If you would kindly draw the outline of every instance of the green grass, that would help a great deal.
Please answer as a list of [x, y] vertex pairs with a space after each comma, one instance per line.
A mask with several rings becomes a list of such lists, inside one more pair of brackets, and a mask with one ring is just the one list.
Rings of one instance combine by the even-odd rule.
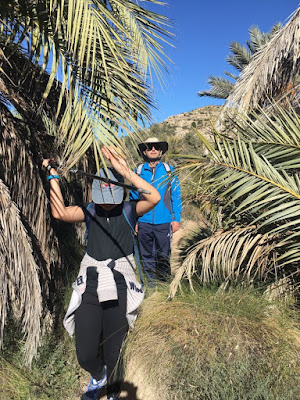
[[54, 336], [48, 338], [46, 344], [41, 347], [38, 358], [34, 362], [31, 369], [22, 366], [21, 359], [21, 350], [11, 358], [7, 352], [0, 360], [0, 376], [1, 398], [17, 400], [52, 400], [61, 398], [62, 394], [64, 399], [74, 399], [75, 394], [80, 393], [79, 380], [83, 372], [78, 365], [75, 352], [75, 346], [74, 341], [65, 334], [58, 342]]
[[62, 320], [58, 322], [48, 334], [43, 336], [43, 341], [36, 358], [33, 362], [31, 368], [28, 368], [23, 365], [23, 350], [24, 342], [22, 333], [17, 325], [10, 319], [6, 329], [4, 344], [0, 359], [0, 398], [12, 400], [49, 400], [60, 399], [63, 392], [65, 399], [74, 399], [77, 392], [79, 397], [80, 389], [79, 387], [80, 379], [84, 373], [79, 367], [76, 356], [74, 339], [69, 337], [62, 324]]
[[195, 295], [188, 292], [182, 293], [172, 301], [166, 301], [167, 291], [161, 288], [146, 299], [134, 332], [130, 335], [127, 343], [126, 356], [127, 362], [133, 359], [137, 369], [142, 368], [147, 372], [147, 383], [162, 397], [167, 400], [196, 400], [201, 399], [244, 400], [299, 400], [300, 352], [300, 333], [296, 326], [297, 322], [296, 314], [282, 304], [268, 302], [259, 292], [237, 289], [226, 292], [198, 288]]
[[[148, 292], [134, 330], [129, 336], [125, 350], [126, 367], [130, 360], [131, 377], [138, 376], [137, 381], [132, 383], [138, 387], [146, 385], [152, 388], [153, 397], [146, 400], [156, 400], [161, 398], [168, 400], [299, 400], [300, 348], [299, 315], [291, 307], [279, 302], [270, 302], [259, 291], [235, 288], [225, 292], [215, 289], [196, 288], [196, 294], [192, 293], [186, 288], [171, 301], [167, 301], [168, 287], [163, 285], [155, 290]], [[13, 338], [13, 329], [10, 333], [11, 340], [6, 343], [0, 362], [0, 376], [1, 398], [17, 400], [51, 400], [63, 398], [73, 400], [81, 396], [80, 381], [86, 374], [79, 366], [76, 359], [74, 340], [67, 335], [60, 324], [52, 335], [45, 339], [31, 370], [22, 367], [22, 341], [19, 335]]]

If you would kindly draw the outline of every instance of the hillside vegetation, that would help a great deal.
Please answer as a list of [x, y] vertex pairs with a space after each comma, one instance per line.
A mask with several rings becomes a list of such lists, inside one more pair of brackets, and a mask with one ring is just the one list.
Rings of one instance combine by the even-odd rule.
[[[161, 123], [154, 123], [146, 130], [142, 132], [140, 141], [144, 140], [148, 137], [156, 137], [163, 141], [167, 141], [169, 145], [169, 150], [163, 157], [163, 161], [169, 162], [175, 166], [183, 160], [181, 154], [190, 155], [198, 155], [203, 153], [203, 146], [200, 140], [198, 139], [192, 126], [198, 129], [204, 137], [209, 137], [209, 134], [221, 111], [221, 106], [205, 106], [186, 112], [177, 115], [171, 116]], [[128, 155], [132, 157], [134, 164], [139, 164], [142, 160], [140, 156], [137, 152], [137, 141], [133, 141], [130, 137], [126, 136], [124, 139]]]
[[[207, 106], [203, 107], [197, 108], [191, 111], [168, 117], [168, 118], [159, 125], [161, 130], [172, 131], [177, 138], [183, 138], [188, 134], [192, 132], [191, 127], [192, 123], [195, 123], [197, 129], [200, 130], [203, 135], [208, 135], [209, 131], [212, 127], [212, 123], [216, 120], [220, 113], [221, 107], [219, 106]], [[153, 132], [155, 125], [150, 128], [150, 132]]]

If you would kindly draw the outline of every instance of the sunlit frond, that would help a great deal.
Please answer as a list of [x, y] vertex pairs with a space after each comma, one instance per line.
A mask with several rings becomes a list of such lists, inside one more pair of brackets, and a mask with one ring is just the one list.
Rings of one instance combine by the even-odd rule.
[[201, 97], [206, 96], [215, 98], [226, 99], [233, 88], [234, 84], [234, 83], [225, 78], [211, 76], [208, 79], [208, 83], [212, 86], [210, 87], [212, 88], [207, 91], [199, 91], [198, 94]]
[[300, 48], [300, 8], [297, 8], [286, 25], [276, 32], [270, 40], [256, 53], [251, 62], [243, 71], [232, 92], [228, 98], [225, 105], [224, 112], [233, 105], [245, 112], [259, 104], [268, 103], [270, 97], [283, 97], [291, 89], [295, 88], [299, 82], [296, 80], [299, 78]]
[[190, 247], [183, 262], [178, 268], [170, 287], [170, 296], [173, 297], [178, 289], [183, 278], [187, 278], [193, 290], [193, 277], [195, 273], [200, 281], [203, 285], [214, 282], [252, 282], [254, 279], [267, 280], [270, 273], [273, 274], [277, 267], [276, 262], [276, 253], [274, 244], [269, 239], [267, 234], [258, 234], [255, 226], [239, 227], [227, 231], [219, 230], [214, 233], [210, 236], [201, 240]]
[[[192, 277], [195, 273], [202, 283], [211, 282], [264, 280], [276, 281], [288, 276], [296, 291], [299, 284], [300, 271], [298, 266], [300, 258], [299, 240], [300, 232], [300, 200], [299, 155], [300, 133], [299, 115], [293, 107], [284, 108], [272, 102], [267, 110], [260, 108], [249, 115], [238, 115], [237, 119], [231, 119], [226, 131], [211, 133], [211, 141], [194, 128], [199, 138], [206, 148], [206, 155], [189, 160], [182, 168], [182, 172], [189, 170], [198, 185], [194, 185], [200, 194], [194, 193], [205, 205], [205, 196], [211, 204], [209, 212], [214, 216], [215, 209], [221, 213], [221, 223], [212, 225], [212, 232], [189, 249], [172, 285], [173, 294], [178, 287], [181, 278], [186, 277], [192, 286]], [[215, 230], [214, 225], [220, 228]]]
[[[137, 3], [130, 1], [111, 0], [106, 2], [95, 0], [67, 0], [69, 1], [57, 0], [37, 6], [36, 2], [23, 0], [17, 3], [7, 3], [0, 7], [0, 15], [2, 19], [2, 39], [5, 43], [4, 48], [8, 58], [21, 46], [28, 59], [28, 63], [32, 62], [41, 66], [41, 75], [45, 71], [49, 72], [48, 82], [44, 89], [43, 97], [46, 99], [57, 80], [61, 80], [59, 100], [56, 105], [58, 118], [61, 105], [65, 97], [76, 108], [75, 102], [80, 101], [87, 110], [87, 114], [91, 120], [102, 121], [101, 129], [94, 132], [94, 140], [106, 142], [111, 130], [119, 127], [129, 133], [136, 131], [139, 120], [149, 121], [151, 117], [151, 108], [154, 104], [151, 88], [147, 83], [153, 72], [162, 82], [169, 61], [162, 46], [167, 43], [166, 39], [173, 35], [168, 31], [169, 23], [167, 18], [144, 8]], [[150, 0], [149, 3], [164, 5], [161, 1]], [[78, 148], [79, 138], [73, 146]], [[81, 143], [81, 148], [87, 148], [86, 144]], [[36, 74], [34, 79], [38, 79], [40, 75]], [[68, 127], [67, 131], [71, 132], [72, 128]], [[42, 100], [40, 107], [44, 106]], [[75, 114], [73, 121], [77, 120]], [[69, 139], [68, 144], [73, 145]]]

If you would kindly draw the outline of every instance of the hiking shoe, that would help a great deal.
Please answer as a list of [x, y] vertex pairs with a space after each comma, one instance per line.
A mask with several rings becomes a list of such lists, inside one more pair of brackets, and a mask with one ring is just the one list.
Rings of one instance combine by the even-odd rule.
[[98, 400], [99, 398], [101, 389], [106, 385], [107, 381], [107, 370], [106, 366], [104, 366], [104, 370], [102, 378], [98, 381], [92, 377], [83, 396], [82, 395], [82, 399], [91, 400]]

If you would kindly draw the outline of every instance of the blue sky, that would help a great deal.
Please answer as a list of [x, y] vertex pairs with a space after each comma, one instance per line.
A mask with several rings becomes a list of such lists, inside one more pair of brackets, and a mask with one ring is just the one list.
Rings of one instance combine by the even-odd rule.
[[224, 71], [233, 71], [225, 61], [229, 51], [229, 45], [231, 41], [237, 41], [245, 45], [249, 37], [248, 29], [253, 25], [257, 25], [263, 32], [268, 32], [274, 24], [280, 22], [284, 23], [293, 11], [300, 5], [298, 0], [196, 0], [167, 0], [169, 5], [165, 7], [156, 7], [155, 11], [168, 16], [173, 22], [172, 32], [176, 33], [176, 39], [172, 42], [176, 48], [166, 47], [167, 53], [174, 63], [172, 67], [170, 76], [166, 78], [166, 85], [164, 92], [160, 89], [159, 84], [155, 82], [155, 92], [159, 110], [153, 112], [154, 122], [161, 122], [170, 116], [189, 111], [199, 107], [214, 104], [222, 104], [222, 101], [209, 98], [201, 98], [197, 95], [198, 91], [210, 89], [207, 80], [210, 75], [224, 76]]

